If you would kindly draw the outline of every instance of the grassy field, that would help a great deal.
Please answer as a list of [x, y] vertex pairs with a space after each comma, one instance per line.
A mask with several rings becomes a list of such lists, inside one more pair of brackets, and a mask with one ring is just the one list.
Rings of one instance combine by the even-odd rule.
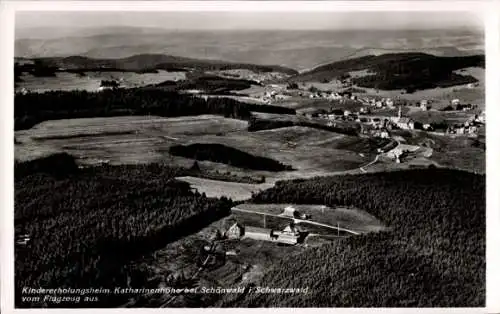
[[142, 73], [142, 74], [131, 72], [86, 72], [84, 77], [74, 73], [59, 72], [53, 77], [35, 77], [31, 75], [24, 75], [20, 78], [24, 81], [18, 83], [17, 91], [25, 87], [28, 91], [38, 92], [43, 92], [53, 90], [78, 90], [97, 91], [102, 80], [118, 80], [123, 79], [122, 84], [123, 87], [132, 87], [145, 86], [151, 84], [155, 84], [169, 80], [180, 80], [185, 79], [185, 72], [168, 72], [160, 69], [157, 73]]
[[27, 160], [56, 151], [67, 151], [84, 160], [107, 159], [112, 163], [138, 163], [158, 161], [164, 160], [165, 155], [161, 149], [191, 137], [195, 137], [200, 134], [217, 134], [245, 130], [248, 124], [244, 121], [209, 115], [203, 115], [194, 117], [164, 118], [153, 116], [131, 116], [104, 118], [73, 119], [48, 121], [41, 123], [30, 129], [15, 132], [16, 140], [20, 143], [15, 145], [15, 158], [21, 160]]
[[434, 111], [436, 110], [426, 111], [416, 110], [411, 113], [407, 115], [420, 123], [441, 123], [443, 122], [449, 125], [457, 124], [461, 124], [480, 112], [478, 110], [466, 112], [460, 111], [450, 111], [452, 112], [444, 111]]
[[[168, 152], [169, 147], [180, 144], [209, 143], [219, 143], [255, 155], [271, 158], [285, 164], [290, 165], [297, 171], [284, 171], [276, 173], [264, 171], [239, 169], [233, 166], [207, 161], [199, 162], [200, 166], [211, 171], [228, 172], [235, 175], [250, 175], [267, 178], [265, 184], [243, 184], [195, 178], [190, 179], [193, 186], [210, 196], [226, 195], [236, 200], [249, 199], [252, 193], [269, 187], [274, 181], [292, 178], [310, 177], [355, 169], [369, 161], [369, 157], [361, 157], [355, 149], [345, 146], [345, 135], [304, 127], [295, 127], [253, 132], [246, 132], [247, 122], [210, 115], [192, 117], [164, 118], [148, 116], [79, 119], [48, 121], [41, 123], [30, 129], [16, 132], [15, 156], [16, 160], [28, 160], [58, 152], [67, 152], [77, 157], [78, 163], [89, 164], [104, 162], [112, 164], [130, 164], [156, 162], [163, 162], [189, 168], [193, 163], [193, 159], [171, 156]], [[344, 148], [334, 148], [340, 145]]]
[[333, 226], [337, 226], [337, 222], [340, 228], [345, 228], [353, 231], [362, 232], [368, 232], [385, 230], [386, 226], [375, 217], [362, 210], [355, 208], [340, 207], [332, 208], [327, 206], [315, 205], [293, 204], [257, 204], [246, 203], [235, 206], [244, 210], [248, 210], [262, 213], [266, 213], [274, 215], [278, 215], [282, 213], [284, 208], [288, 206], [293, 206], [300, 213], [311, 215], [311, 220], [317, 222]]
[[195, 177], [179, 177], [176, 179], [190, 183], [191, 187], [196, 189], [201, 193], [205, 193], [207, 197], [219, 197], [223, 195], [230, 198], [235, 201], [248, 199], [253, 195], [251, 194], [270, 187], [273, 186], [269, 183], [259, 184], [254, 184], [230, 182], [219, 181]]

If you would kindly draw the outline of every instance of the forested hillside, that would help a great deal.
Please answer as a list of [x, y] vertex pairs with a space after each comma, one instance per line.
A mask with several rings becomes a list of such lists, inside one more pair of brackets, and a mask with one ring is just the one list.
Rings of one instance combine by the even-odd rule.
[[441, 57], [423, 53], [395, 53], [376, 56], [373, 55], [339, 61], [318, 67], [289, 79], [294, 82], [303, 81], [317, 81], [347, 78], [348, 72], [368, 70], [367, 76], [353, 77], [352, 82], [358, 86], [386, 90], [405, 89], [409, 92], [417, 90], [439, 87], [445, 87], [477, 82], [475, 78], [471, 76], [456, 74], [453, 71], [469, 67], [485, 67], [484, 55], [453, 57]]
[[[94, 168], [78, 169], [69, 155], [59, 154], [28, 163], [15, 164], [15, 225], [16, 235], [27, 235], [30, 239], [27, 244], [15, 244], [16, 307], [41, 306], [22, 301], [20, 291], [23, 287], [44, 288], [86, 288], [143, 287], [148, 284], [144, 281], [147, 277], [139, 268], [131, 267], [129, 263], [162, 247], [167, 243], [196, 231], [228, 214], [232, 203], [227, 199], [212, 199], [191, 191], [187, 183], [177, 181], [172, 178], [182, 172], [178, 169], [156, 164], [135, 166], [103, 166]], [[60, 303], [61, 307], [100, 307], [115, 306], [127, 300], [127, 295], [99, 295], [99, 301], [88, 304]], [[56, 164], [67, 170], [53, 172]]]
[[391, 227], [393, 231], [350, 238], [317, 248], [312, 248], [297, 256], [285, 257], [268, 270], [260, 285], [264, 287], [309, 287], [308, 295], [280, 294], [250, 294], [238, 302], [227, 297], [222, 306], [262, 307], [421, 307], [479, 307], [485, 305], [485, 177], [455, 170], [429, 169], [359, 175], [340, 176], [283, 182], [279, 182], [274, 188], [261, 192], [252, 199], [257, 203], [291, 203], [341, 205], [353, 205], [365, 210]]
[[79, 56], [44, 58], [33, 59], [34, 61], [47, 68], [62, 68], [70, 70], [89, 71], [99, 70], [128, 71], [141, 72], [159, 69], [167, 70], [192, 69], [203, 71], [223, 70], [234, 69], [246, 69], [258, 72], [281, 72], [289, 74], [294, 74], [299, 73], [295, 70], [281, 66], [271, 65], [260, 65], [244, 63], [234, 63], [225, 61], [213, 60], [205, 60], [158, 54], [140, 54], [129, 57], [117, 59], [97, 59]]
[[269, 105], [259, 105], [249, 104], [226, 98], [210, 98], [206, 99], [153, 88], [144, 89], [135, 88], [133, 89], [124, 89], [108, 90], [101, 92], [71, 91], [54, 91], [43, 93], [16, 94], [15, 99], [15, 130], [27, 129], [42, 121], [60, 119], [119, 116], [130, 115], [157, 115], [166, 117], [185, 116], [205, 114], [215, 114], [234, 118], [249, 119], [252, 111], [274, 113], [295, 114], [295, 110], [287, 108]]
[[206, 94], [214, 94], [216, 95], [231, 94], [235, 91], [243, 90], [249, 88], [253, 85], [259, 85], [257, 82], [248, 80], [224, 78], [219, 76], [214, 75], [186, 74], [186, 80], [172, 81], [166, 81], [152, 86], [166, 90], [173, 91], [194, 90], [198, 90]]

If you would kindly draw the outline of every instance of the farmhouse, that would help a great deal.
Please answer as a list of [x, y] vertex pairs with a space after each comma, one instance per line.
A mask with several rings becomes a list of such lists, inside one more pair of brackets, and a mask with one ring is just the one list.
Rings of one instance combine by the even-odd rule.
[[420, 109], [423, 111], [427, 111], [429, 109], [429, 105], [428, 107], [427, 103], [421, 103], [420, 105]]
[[432, 126], [429, 124], [423, 124], [423, 128], [424, 130], [428, 130], [428, 131], [432, 130]]
[[232, 239], [250, 238], [255, 240], [268, 241], [291, 245], [297, 244], [300, 236], [298, 232], [294, 229], [289, 226], [282, 231], [275, 230], [266, 228], [255, 227], [251, 226], [243, 226], [235, 222], [226, 232], [227, 238]]
[[120, 83], [118, 81], [112, 80], [102, 80], [100, 84], [99, 91], [101, 91], [107, 89], [115, 89], [120, 87]]
[[388, 152], [388, 155], [389, 157], [394, 159], [396, 163], [401, 163], [401, 160], [405, 152], [402, 149], [396, 148]]
[[388, 98], [387, 98], [385, 102], [386, 106], [390, 108], [394, 108], [394, 101], [392, 99]]

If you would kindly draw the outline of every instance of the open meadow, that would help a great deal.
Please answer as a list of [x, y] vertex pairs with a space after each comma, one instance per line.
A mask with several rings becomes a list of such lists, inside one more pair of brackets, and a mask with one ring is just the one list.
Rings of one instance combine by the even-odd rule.
[[[389, 229], [379, 220], [365, 211], [358, 208], [351, 208], [342, 206], [332, 207], [321, 205], [293, 204], [259, 204], [245, 203], [237, 206], [238, 209], [242, 209], [246, 211], [263, 214], [278, 215], [282, 214], [285, 207], [290, 206], [294, 208], [301, 214], [305, 214], [310, 215], [312, 221], [332, 226], [351, 230], [359, 233], [380, 231]], [[305, 229], [309, 226], [304, 225]], [[232, 214], [235, 215], [237, 211]], [[239, 213], [236, 216], [238, 217]]]
[[182, 80], [186, 78], [185, 72], [171, 72], [158, 69], [158, 73], [113, 72], [101, 72], [89, 71], [82, 75], [76, 73], [62, 72], [57, 72], [54, 76], [42, 77], [36, 77], [32, 75], [21, 75], [21, 81], [17, 83], [16, 91], [21, 91], [23, 88], [33, 92], [43, 92], [55, 90], [61, 90], [65, 91], [76, 90], [85, 90], [91, 92], [98, 91], [102, 80], [113, 80], [120, 81], [122, 87], [130, 88], [160, 83], [166, 81], [173, 81]]
[[342, 142], [345, 135], [303, 127], [293, 127], [254, 132], [246, 132], [247, 122], [239, 120], [207, 115], [193, 117], [165, 118], [150, 116], [99, 118], [45, 121], [30, 129], [16, 132], [15, 157], [19, 160], [28, 160], [33, 158], [32, 154], [35, 150], [39, 156], [44, 152], [65, 151], [79, 157], [81, 162], [88, 160], [107, 160], [110, 164], [131, 163], [140, 163], [170, 161], [181, 158], [169, 156], [167, 148], [173, 145], [204, 144], [222, 144], [253, 155], [271, 158], [288, 165], [301, 172], [328, 172], [348, 170], [359, 167], [368, 160], [352, 150], [331, 148], [324, 145], [325, 140], [335, 146], [335, 142]]

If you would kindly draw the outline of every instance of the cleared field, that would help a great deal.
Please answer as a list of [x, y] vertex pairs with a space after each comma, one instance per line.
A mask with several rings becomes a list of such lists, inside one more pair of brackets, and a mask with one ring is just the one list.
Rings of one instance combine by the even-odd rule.
[[253, 193], [272, 187], [272, 184], [268, 183], [260, 184], [252, 184], [229, 182], [219, 181], [187, 176], [185, 177], [178, 177], [175, 179], [182, 181], [187, 182], [200, 193], [205, 193], [207, 197], [216, 197], [225, 196], [230, 198], [235, 201], [249, 199]]
[[414, 112], [408, 115], [415, 120], [421, 123], [441, 123], [443, 122], [447, 124], [461, 124], [467, 121], [467, 120], [480, 112], [480, 110], [468, 111], [469, 112], [457, 111], [453, 111], [449, 112], [445, 111], [423, 111], [419, 110]]
[[66, 151], [84, 159], [109, 159], [111, 163], [130, 163], [160, 161], [165, 159], [164, 148], [175, 143], [200, 134], [218, 134], [243, 130], [247, 129], [247, 122], [238, 120], [209, 115], [202, 115], [194, 117], [164, 118], [153, 116], [128, 116], [120, 117], [56, 120], [43, 122], [30, 129], [15, 132], [16, 139], [19, 144], [15, 144], [15, 158], [21, 160], [27, 160], [56, 151]]
[[169, 80], [180, 80], [185, 79], [185, 72], [169, 72], [161, 70], [156, 73], [142, 73], [142, 74], [130, 72], [87, 72], [82, 76], [74, 73], [62, 72], [57, 72], [55, 77], [35, 77], [31, 75], [25, 75], [21, 76], [22, 82], [18, 83], [17, 91], [25, 88], [34, 92], [44, 92], [52, 90], [76, 90], [97, 91], [100, 86], [101, 80], [121, 80], [122, 87], [136, 87], [154, 84]]
[[312, 128], [308, 127], [296, 126], [291, 127], [287, 127], [267, 130], [263, 130], [255, 132], [259, 137], [266, 141], [281, 142], [299, 145], [308, 145], [312, 146], [316, 145], [321, 141], [326, 141], [326, 140], [342, 138], [344, 135], [322, 130]]
[[[252, 154], [264, 156], [278, 161], [284, 164], [292, 165], [296, 170], [307, 172], [322, 171], [326, 172], [347, 170], [355, 168], [364, 163], [367, 159], [360, 156], [356, 153], [351, 151], [326, 147], [314, 147], [307, 145], [298, 145], [293, 147], [289, 147], [284, 139], [274, 141], [270, 140], [268, 134], [261, 134], [258, 132], [235, 132], [223, 137], [211, 135], [200, 136], [193, 140], [193, 142], [208, 143], [218, 143], [233, 147]], [[288, 128], [281, 128], [280, 132], [287, 133]], [[335, 137], [336, 133], [332, 133], [331, 137]]]
[[[236, 207], [241, 209], [265, 214], [280, 215], [285, 207], [290, 206], [294, 207], [300, 213], [311, 215], [311, 220], [317, 222], [333, 226], [337, 226], [337, 222], [339, 227], [359, 232], [368, 232], [385, 230], [388, 228], [375, 217], [362, 210], [356, 208], [336, 207], [335, 208], [319, 205], [289, 204], [257, 204], [243, 203]], [[311, 225], [303, 224], [303, 228], [310, 229]], [[262, 221], [262, 219], [257, 219], [258, 221]]]

